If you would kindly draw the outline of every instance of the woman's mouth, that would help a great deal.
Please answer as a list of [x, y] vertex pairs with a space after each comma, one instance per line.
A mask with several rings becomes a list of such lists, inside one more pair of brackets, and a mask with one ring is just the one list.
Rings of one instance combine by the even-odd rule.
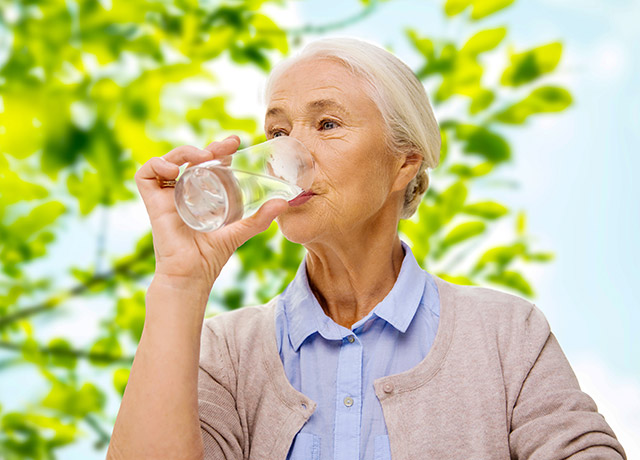
[[288, 201], [289, 205], [292, 206], [299, 206], [305, 203], [311, 199], [315, 194], [313, 191], [308, 191], [300, 194], [291, 200]]

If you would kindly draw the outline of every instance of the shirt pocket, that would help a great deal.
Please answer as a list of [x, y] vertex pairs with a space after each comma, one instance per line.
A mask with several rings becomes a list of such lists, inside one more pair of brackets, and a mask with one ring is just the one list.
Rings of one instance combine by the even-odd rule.
[[389, 435], [379, 435], [374, 438], [374, 460], [391, 460], [391, 455], [389, 439]]
[[290, 460], [320, 460], [320, 437], [310, 433], [298, 433], [295, 438], [289, 455], [287, 458]]

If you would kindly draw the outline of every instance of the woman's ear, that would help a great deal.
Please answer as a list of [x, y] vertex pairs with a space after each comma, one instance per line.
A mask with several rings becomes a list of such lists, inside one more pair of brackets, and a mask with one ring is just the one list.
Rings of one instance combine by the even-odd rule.
[[405, 190], [408, 184], [417, 174], [424, 159], [422, 155], [415, 150], [411, 150], [404, 156], [404, 160], [401, 164], [400, 168], [397, 173], [393, 186], [392, 191]]

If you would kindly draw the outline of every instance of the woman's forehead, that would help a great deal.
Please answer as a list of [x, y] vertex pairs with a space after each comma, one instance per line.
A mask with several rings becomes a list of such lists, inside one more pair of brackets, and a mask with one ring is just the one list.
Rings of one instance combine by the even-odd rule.
[[331, 109], [349, 113], [349, 107], [354, 105], [373, 104], [365, 90], [365, 81], [351, 72], [342, 64], [333, 60], [325, 59], [319, 59], [299, 62], [294, 64], [275, 81], [268, 101], [267, 116], [274, 116], [286, 110], [288, 105], [304, 109], [308, 112]]
[[[303, 110], [308, 113], [332, 111], [341, 114], [346, 117], [350, 116], [351, 112], [348, 107], [337, 99], [329, 98], [325, 98], [313, 99], [313, 98], [304, 104]], [[286, 104], [280, 104], [277, 102], [287, 102], [285, 101], [272, 100], [266, 113], [266, 118], [276, 117], [285, 115], [287, 111]]]

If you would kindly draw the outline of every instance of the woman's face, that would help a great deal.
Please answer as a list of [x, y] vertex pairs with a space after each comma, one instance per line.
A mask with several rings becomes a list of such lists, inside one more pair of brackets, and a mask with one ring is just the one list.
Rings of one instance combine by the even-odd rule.
[[316, 163], [316, 176], [311, 190], [315, 195], [302, 205], [291, 207], [276, 219], [284, 235], [291, 241], [303, 244], [359, 235], [364, 236], [374, 226], [389, 221], [389, 216], [394, 214], [393, 231], [397, 223], [397, 216], [406, 185], [411, 178], [397, 181], [398, 173], [405, 160], [385, 150], [383, 119], [374, 102], [366, 95], [363, 80], [353, 75], [340, 63], [325, 58], [299, 61], [274, 82], [265, 120], [265, 131], [268, 139], [283, 135], [292, 136], [300, 141], [309, 149]]

